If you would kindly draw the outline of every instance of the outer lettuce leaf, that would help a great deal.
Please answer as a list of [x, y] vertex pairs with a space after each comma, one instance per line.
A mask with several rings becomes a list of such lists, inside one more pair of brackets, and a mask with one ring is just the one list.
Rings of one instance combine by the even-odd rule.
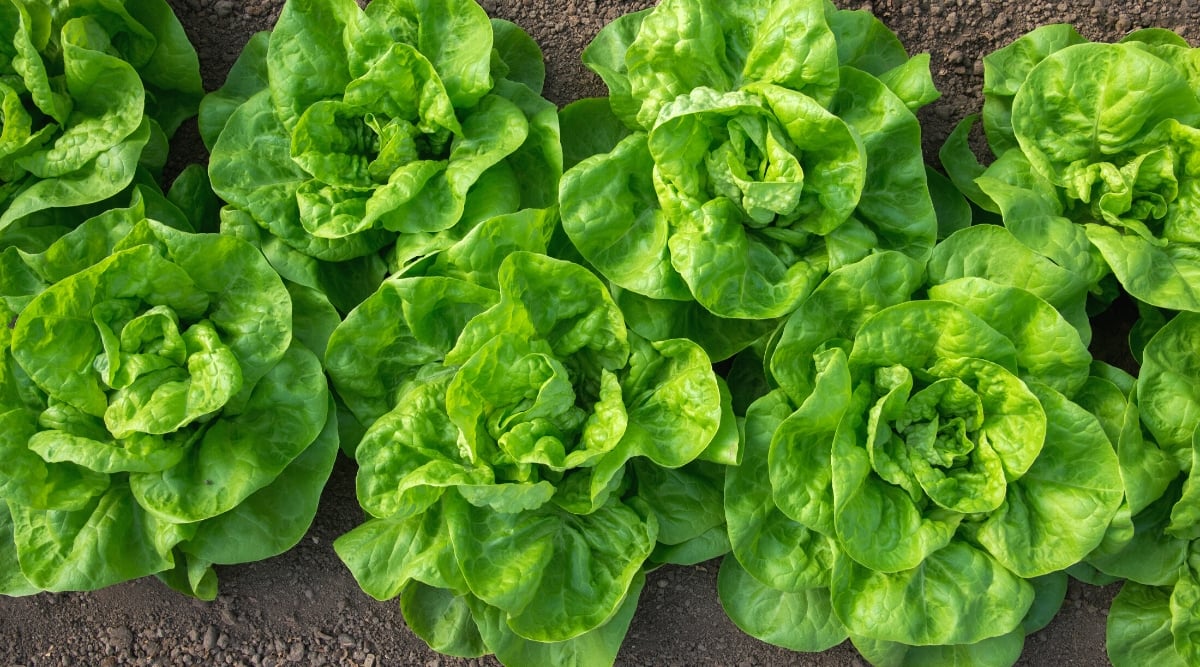
[[201, 524], [191, 538], [180, 547], [188, 556], [217, 564], [231, 564], [260, 560], [282, 553], [297, 544], [310, 527], [326, 480], [330, 475], [338, 449], [338, 424], [331, 404], [328, 418], [319, 436], [269, 484], [257, 491], [233, 509]]
[[487, 645], [494, 648], [496, 657], [506, 664], [613, 664], [635, 612], [637, 601], [644, 584], [644, 575], [639, 573], [618, 610], [601, 626], [571, 639], [560, 642], [542, 642], [525, 639], [511, 629], [494, 607], [487, 607], [478, 602], [469, 605], [482, 635], [487, 638]]
[[[694, 564], [729, 552], [729, 539], [726, 533], [721, 491], [725, 470], [725, 466], [703, 461], [697, 461], [677, 469], [665, 468], [635, 458], [633, 464], [641, 495], [656, 518], [658, 529], [655, 561], [682, 564]], [[731, 445], [740, 452], [740, 443], [735, 431]], [[720, 461], [732, 465], [738, 461]]]
[[133, 498], [127, 485], [118, 484], [111, 487], [82, 508], [66, 510], [52, 509], [42, 510], [10, 505], [14, 523], [14, 533], [21, 570], [28, 580], [42, 590], [58, 591], [73, 590], [93, 590], [168, 569], [174, 564], [170, 549], [190, 534], [190, 527], [165, 522], [146, 512]]
[[651, 298], [626, 290], [615, 288], [614, 295], [632, 330], [644, 337], [653, 340], [684, 338], [694, 341], [706, 351], [714, 362], [725, 360], [765, 338], [780, 324], [778, 320], [735, 319], [718, 317], [694, 301], [677, 301]]
[[1176, 649], [1172, 629], [1171, 595], [1168, 588], [1145, 586], [1131, 581], [1124, 584], [1120, 592], [1114, 600], [1108, 616], [1106, 649], [1110, 660], [1118, 667], [1146, 664], [1146, 659], [1165, 666], [1180, 667], [1190, 664]]
[[[1005, 505], [980, 526], [976, 538], [1011, 570], [1023, 577], [1031, 578], [1062, 570], [1086, 557], [1097, 545], [1122, 498], [1123, 488], [1115, 455], [1098, 421], [1089, 413], [1048, 387], [1033, 385], [1047, 413], [1047, 435], [1041, 454], [1027, 473], [1009, 487]], [[1075, 526], [1068, 535], [1060, 534], [1059, 526]]]
[[[768, 457], [773, 439], [783, 426], [792, 412], [785, 397], [780, 392], [773, 392], [753, 403], [746, 415], [744, 451], [741, 465], [727, 472], [725, 484], [725, 508], [733, 555], [739, 563], [738, 568], [773, 589], [790, 592], [816, 588], [828, 588], [836, 543], [827, 532], [819, 532], [788, 516], [777, 505], [771, 493]], [[817, 497], [811, 504], [792, 503], [806, 509], [819, 510], [821, 498]], [[821, 527], [827, 523], [814, 518], [807, 523]], [[739, 603], [723, 595], [726, 606]], [[813, 515], [805, 513], [800, 519], [807, 519]], [[804, 424], [802, 419], [794, 418], [795, 423]], [[791, 618], [782, 619], [786, 625]]]
[[400, 602], [406, 625], [432, 648], [441, 653], [459, 657], [477, 657], [486, 655], [488, 651], [472, 612], [472, 603], [468, 595], [456, 594], [449, 590], [415, 582], [404, 589]]
[[603, 267], [606, 277], [625, 289], [657, 299], [676, 301], [688, 300], [689, 292], [683, 279], [672, 266], [669, 247], [670, 225], [658, 202], [652, 175], [653, 163], [645, 134], [635, 133], [620, 141], [611, 152], [590, 157], [564, 175], [561, 197], [561, 212], [565, 229], [577, 248], [590, 264]]
[[[657, 524], [632, 507], [619, 503], [608, 504], [595, 512], [566, 521], [553, 510], [503, 514], [474, 506], [459, 497], [449, 505], [451, 539], [468, 585], [481, 600], [506, 611], [506, 625], [519, 636], [538, 642], [567, 641], [601, 625], [617, 612], [654, 543]], [[506, 554], [504, 559], [495, 558], [496, 554]]]
[[1020, 656], [1024, 645], [1025, 633], [1019, 629], [1006, 634], [969, 644], [917, 646], [851, 636], [854, 647], [873, 665], [906, 666], [952, 666], [965, 664], [1002, 667], [1014, 664]]
[[592, 97], [577, 100], [566, 105], [558, 112], [563, 143], [563, 160], [565, 169], [572, 167], [584, 159], [598, 154], [610, 152], [622, 139], [629, 135], [630, 131], [615, 114], [612, 108], [611, 98]]
[[[1013, 128], [1024, 153], [1035, 167], [1057, 185], [1073, 190], [1077, 185], [1071, 182], [1068, 167], [1096, 155], [1113, 156], [1134, 148], [1169, 119], [1190, 124], [1200, 115], [1200, 102], [1187, 87], [1185, 78], [1170, 64], [1130, 45], [1087, 44], [1072, 46], [1052, 54], [1032, 69], [1013, 99]], [[1068, 72], [1088, 72], [1087, 84], [1068, 84]], [[1101, 132], [1081, 136], [1076, 133], [1081, 119]], [[1153, 91], [1153, 95], [1128, 95], [1133, 91]], [[1033, 91], [1040, 91], [1044, 98], [1033, 98]]]
[[1147, 585], [1158, 586], [1170, 586], [1177, 580], [1180, 567], [1186, 562], [1189, 541], [1172, 535], [1165, 530], [1169, 524], [1171, 509], [1179, 502], [1181, 495], [1181, 484], [1177, 480], [1166, 489], [1163, 495], [1132, 517], [1121, 522], [1129, 526], [1119, 525], [1123, 539], [1090, 555], [1087, 562], [1103, 573]]
[[[732, 6], [710, 2], [668, 2], [646, 15], [632, 44], [625, 54], [632, 93], [642, 101], [636, 118], [642, 127], [651, 128], [665, 104], [695, 88], [735, 89], [745, 82], [760, 82], [779, 85], [827, 102], [837, 88], [837, 55], [834, 37], [824, 20], [824, 4], [817, 2], [781, 2], [765, 1]], [[720, 49], [712, 48], [713, 43], [725, 46]]]
[[[852, 634], [917, 646], [971, 644], [1010, 632], [1019, 625], [1032, 603], [1033, 593], [1031, 585], [1005, 569], [987, 553], [964, 542], [954, 542], [928, 556], [916, 569], [889, 574], [868, 570], [844, 555], [835, 563], [833, 575], [833, 607]], [[940, 605], [930, 605], [929, 600], [938, 600]]]
[[1005, 228], [993, 225], [976, 225], [959, 231], [938, 244], [926, 267], [930, 283], [944, 283], [962, 277], [984, 277], [996, 283], [1026, 290], [1051, 305], [1076, 328], [1082, 341], [1086, 344], [1091, 341], [1091, 328], [1086, 307], [1087, 283], [1077, 275], [1057, 264], [1046, 256], [1031, 249]]
[[984, 101], [983, 120], [989, 144], [995, 154], [999, 155], [1016, 146], [1017, 142], [1012, 125], [1012, 109], [1013, 99], [1033, 68], [1048, 56], [1069, 46], [1087, 41], [1070, 25], [1059, 24], [1040, 27], [1003, 48], [984, 57]]
[[626, 55], [639, 33], [642, 23], [652, 10], [647, 9], [624, 14], [604, 26], [584, 49], [582, 55], [582, 62], [601, 77], [609, 91], [608, 100], [614, 115], [629, 128], [637, 128], [641, 101], [634, 97]]
[[3, 567], [4, 574], [0, 581], [0, 594], [11, 596], [33, 595], [41, 590], [28, 580], [21, 571], [15, 545], [13, 519], [6, 506], [0, 514], [0, 563]]
[[207, 149], [212, 150], [218, 137], [234, 111], [256, 93], [268, 87], [268, 76], [266, 62], [266, 52], [271, 32], [263, 31], [252, 35], [231, 67], [224, 84], [221, 88], [206, 95], [201, 100], [198, 118], [199, 131]]
[[469, 591], [453, 555], [448, 527], [443, 511], [443, 503], [433, 504], [423, 515], [398, 518], [371, 519], [335, 541], [335, 548], [365, 592], [376, 599], [385, 600], [399, 595], [412, 582], [424, 582], [431, 586], [448, 590], [457, 595], [465, 595]]
[[746, 633], [775, 645], [798, 651], [813, 652], [824, 651], [841, 643], [847, 638], [847, 630], [832, 609], [828, 588], [806, 588], [795, 592], [783, 590], [765, 585], [746, 572], [735, 558], [727, 557], [721, 564], [718, 581], [718, 586], [723, 608], [733, 621]]
[[1159, 446], [1173, 455], [1181, 469], [1189, 469], [1191, 464], [1193, 434], [1200, 423], [1200, 387], [1197, 383], [1200, 378], [1200, 358], [1195, 351], [1194, 342], [1200, 333], [1200, 319], [1190, 314], [1182, 313], [1163, 326], [1147, 344], [1138, 381], [1138, 402], [1142, 420]]
[[[465, 323], [496, 302], [498, 295], [493, 291], [450, 278], [394, 279], [384, 283], [374, 295], [360, 305], [332, 335], [325, 362], [339, 394], [362, 423], [368, 426], [395, 405], [393, 393], [403, 386], [406, 377], [427, 363], [440, 360], [454, 345], [457, 333]], [[441, 327], [434, 325], [433, 312], [438, 312]], [[365, 359], [374, 360], [370, 367], [361, 363]]]
[[[985, 321], [1015, 344], [1017, 369], [1023, 379], [1046, 384], [1058, 391], [1074, 395], [1086, 383], [1090, 373], [1091, 356], [1076, 330], [1049, 304], [1024, 290], [1009, 286], [1002, 286], [984, 278], [964, 277], [930, 287], [928, 294], [931, 299], [957, 303]], [[1043, 346], [1045, 339], [1053, 339], [1056, 343], [1052, 352]]]
[[851, 338], [863, 321], [883, 308], [900, 303], [910, 298], [920, 286], [921, 276], [919, 264], [898, 253], [882, 252], [871, 256], [856, 264], [834, 272], [812, 293], [798, 311], [788, 318], [773, 345], [769, 368], [772, 376], [794, 401], [801, 401], [811, 394], [817, 371], [813, 364], [808, 362], [828, 342]]

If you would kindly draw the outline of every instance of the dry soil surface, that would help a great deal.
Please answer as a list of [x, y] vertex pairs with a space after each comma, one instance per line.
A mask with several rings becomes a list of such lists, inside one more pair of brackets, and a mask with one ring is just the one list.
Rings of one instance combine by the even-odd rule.
[[[26, 598], [0, 598], [0, 666], [59, 665], [324, 665], [403, 666], [495, 665], [493, 659], [455, 660], [434, 653], [406, 629], [396, 603], [374, 601], [361, 592], [332, 550], [331, 542], [362, 520], [354, 495], [354, 463], [342, 459], [337, 465], [310, 533], [292, 551], [264, 562], [220, 568], [220, 596], [211, 604], [183, 598], [151, 578], [88, 593], [42, 594]], [[1014, 3], [992, 0], [878, 0], [866, 3], [837, 1], [840, 7], [871, 10], [899, 35], [911, 52], [930, 52], [934, 78], [944, 97], [922, 111], [927, 156], [931, 156], [957, 120], [979, 108], [983, 56], [1042, 23], [1070, 22], [1089, 39], [1111, 41], [1134, 29], [1153, 26], [1173, 28], [1194, 44], [1200, 43], [1200, 5], [1176, 0], [1069, 0]], [[716, 561], [697, 566], [665, 568], [652, 573], [617, 663], [621, 665], [792, 665], [847, 666], [864, 664], [848, 643], [820, 654], [797, 654], [750, 639], [727, 620], [716, 599]], [[600, 81], [580, 64], [579, 53], [600, 27], [619, 15], [654, 4], [648, 0], [482, 0], [490, 14], [518, 22], [543, 46], [548, 63], [547, 96], [558, 104], [605, 92]], [[272, 27], [282, 0], [170, 0], [198, 50], [206, 87], [216, 89], [249, 36]], [[1026, 665], [1105, 665], [1104, 630], [1107, 608], [1116, 589], [1072, 585], [1062, 610], [1049, 627], [1029, 637], [1020, 663]], [[173, 145], [175, 165], [206, 159], [193, 126], [186, 126]]]

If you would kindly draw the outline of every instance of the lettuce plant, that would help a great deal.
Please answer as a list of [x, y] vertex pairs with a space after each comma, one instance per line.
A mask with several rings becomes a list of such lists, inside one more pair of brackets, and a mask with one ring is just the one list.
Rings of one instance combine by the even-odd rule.
[[231, 226], [257, 225], [265, 232], [264, 249], [285, 276], [324, 290], [339, 308], [346, 311], [377, 286], [385, 272], [384, 255], [395, 270], [463, 236], [457, 225], [524, 208], [553, 206], [561, 165], [556, 109], [539, 95], [545, 73], [540, 51], [526, 34], [510, 22], [492, 21], [474, 1], [376, 0], [363, 10], [352, 0], [288, 0], [273, 30], [251, 39], [223, 88], [204, 99], [199, 126], [212, 155], [209, 170], [214, 190], [230, 204]]
[[528, 250], [548, 241], [554, 218], [528, 212], [491, 219], [458, 244], [405, 274], [392, 277], [348, 315], [330, 339], [327, 361], [334, 386], [367, 429], [356, 449], [358, 497], [369, 520], [336, 541], [335, 548], [366, 592], [379, 599], [398, 598], [408, 626], [436, 650], [458, 656], [494, 654], [506, 664], [612, 664], [633, 614], [646, 570], [664, 562], [697, 562], [728, 550], [720, 498], [721, 464], [737, 462], [738, 434], [728, 395], [701, 347], [686, 338], [651, 341], [631, 332], [604, 284], [583, 266]]
[[1198, 247], [1196, 150], [1200, 149], [1200, 103], [1196, 91], [1195, 51], [1171, 31], [1155, 29], [1135, 32], [1118, 44], [1090, 43], [1067, 25], [1041, 27], [985, 58], [983, 125], [995, 160], [984, 170], [966, 148], [966, 132], [975, 119], [965, 121], [945, 151], [948, 172], [979, 205], [1002, 215], [1003, 221], [1024, 243], [1045, 253], [1089, 283], [1102, 302], [1115, 297], [1114, 283], [1138, 300], [1164, 309], [1200, 310]]
[[1025, 634], [1048, 622], [1066, 590], [1065, 569], [1086, 558], [1103, 540], [1124, 496], [1117, 456], [1100, 420], [1073, 400], [1091, 377], [1091, 358], [1077, 330], [1049, 302], [1002, 275], [989, 279], [986, 262], [1005, 263], [992, 249], [968, 253], [987, 230], [979, 226], [956, 233], [934, 251], [927, 280], [920, 264], [897, 252], [880, 252], [831, 273], [786, 321], [768, 349], [769, 370], [778, 387], [751, 405], [746, 416], [743, 464], [727, 472], [725, 499], [733, 554], [722, 564], [718, 589], [725, 608], [739, 626], [764, 640], [799, 650], [820, 651], [849, 637], [866, 658], [876, 664], [1012, 664], [1020, 653]]
[[35, 226], [53, 220], [55, 209], [95, 203], [115, 196], [131, 183], [139, 164], [158, 171], [165, 162], [166, 141], [185, 118], [195, 115], [203, 91], [197, 55], [172, 10], [164, 0], [98, 2], [70, 0], [49, 3], [38, 0], [6, 0], [0, 4], [0, 25], [3, 33], [0, 84], [3, 123], [0, 144], [0, 239], [15, 226]]
[[572, 110], [571, 127], [613, 128], [612, 114], [624, 125], [624, 132], [567, 139], [572, 155], [584, 158], [564, 175], [560, 196], [564, 229], [584, 259], [622, 290], [622, 305], [649, 313], [634, 323], [645, 334], [683, 333], [703, 342], [718, 358], [737, 351], [795, 308], [829, 272], [880, 249], [896, 250], [923, 262], [934, 243], [937, 227], [921, 154], [920, 129], [913, 111], [936, 97], [925, 56], [910, 59], [894, 35], [868, 13], [837, 10], [823, 0], [759, 0], [731, 4], [700, 0], [667, 0], [650, 10], [627, 15], [606, 26], [584, 52], [584, 62], [603, 77], [610, 91], [608, 110], [591, 103]]
[[1192, 665], [1200, 661], [1196, 639], [1200, 629], [1196, 608], [1200, 598], [1200, 486], [1195, 475], [1199, 450], [1196, 446], [1197, 426], [1200, 422], [1200, 394], [1195, 390], [1200, 361], [1195, 342], [1200, 334], [1200, 316], [1186, 311], [1169, 320], [1147, 343], [1138, 377], [1111, 372], [1088, 388], [1093, 411], [1102, 416], [1116, 446], [1126, 491], [1125, 503], [1104, 542], [1087, 558], [1087, 565], [1105, 581], [1126, 579], [1109, 612], [1107, 646], [1110, 659], [1119, 667], [1149, 664]]
[[[271, 557], [295, 544], [308, 528], [339, 444], [331, 397], [318, 354], [325, 341], [301, 336], [292, 323], [322, 317], [321, 311], [305, 312], [303, 294], [295, 299], [258, 249], [234, 237], [196, 233], [147, 218], [147, 211], [169, 211], [173, 205], [147, 191], [137, 190], [132, 204], [85, 221], [39, 254], [11, 247], [0, 254], [0, 386], [0, 547], [1, 593], [90, 590], [153, 573], [179, 590], [210, 600], [217, 593], [213, 563], [234, 563]], [[174, 215], [155, 216], [187, 228], [187, 218], [175, 208]]]

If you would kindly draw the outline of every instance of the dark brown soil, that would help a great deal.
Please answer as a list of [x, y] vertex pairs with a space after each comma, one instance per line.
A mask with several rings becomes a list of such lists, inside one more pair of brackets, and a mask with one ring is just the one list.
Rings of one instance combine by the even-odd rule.
[[[406, 629], [395, 602], [377, 602], [364, 595], [331, 549], [333, 539], [360, 523], [360, 513], [354, 495], [353, 462], [340, 460], [311, 531], [294, 550], [268, 561], [219, 569], [221, 595], [213, 603], [193, 602], [150, 578], [91, 593], [43, 594], [26, 598], [0, 598], [0, 665], [256, 665], [495, 665], [495, 660], [454, 660], [434, 653]], [[1011, 3], [998, 0], [878, 0], [866, 3], [837, 1], [838, 6], [873, 10], [913, 52], [931, 52], [935, 80], [944, 97], [922, 112], [930, 158], [957, 120], [979, 108], [983, 56], [1042, 23], [1069, 22], [1093, 40], [1113, 40], [1133, 29], [1152, 26], [1173, 28], [1194, 44], [1200, 43], [1200, 5], [1174, 0], [1070, 0]], [[716, 561], [690, 568], [670, 567], [652, 573], [617, 664], [624, 665], [793, 665], [848, 666], [865, 664], [848, 644], [816, 655], [791, 653], [747, 637], [728, 621], [718, 603], [715, 586]], [[647, 0], [483, 0], [489, 13], [520, 23], [543, 46], [548, 62], [547, 96], [558, 104], [605, 92], [599, 80], [579, 64], [579, 52], [601, 26], [621, 14], [654, 4]], [[206, 87], [216, 88], [251, 33], [271, 27], [282, 0], [170, 0], [199, 52]], [[1096, 588], [1073, 584], [1063, 609], [1048, 628], [1028, 638], [1021, 665], [1106, 665], [1103, 626], [1115, 587]], [[177, 135], [173, 165], [205, 160], [193, 124]]]

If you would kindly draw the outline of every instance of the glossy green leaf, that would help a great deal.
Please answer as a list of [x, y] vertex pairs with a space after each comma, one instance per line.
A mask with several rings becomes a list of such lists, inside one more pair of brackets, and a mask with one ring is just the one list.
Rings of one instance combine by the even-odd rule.
[[225, 512], [242, 502], [251, 494], [267, 485], [322, 432], [329, 409], [326, 382], [318, 360], [312, 353], [294, 344], [285, 355], [251, 391], [243, 407], [236, 411], [228, 410], [204, 432], [192, 455], [178, 466], [161, 472], [133, 475], [130, 480], [134, 495], [142, 505], [161, 517], [177, 521], [197, 521]]
[[647, 136], [637, 132], [620, 141], [611, 152], [584, 159], [564, 174], [560, 192], [563, 228], [586, 260], [623, 288], [658, 299], [681, 300], [690, 298], [690, 292], [672, 264], [667, 244], [670, 231], [668, 221], [658, 203], [651, 175], [652, 157], [647, 147]]
[[[1023, 150], [1035, 167], [1057, 184], [1064, 185], [1064, 169], [1076, 161], [1098, 155], [1112, 155], [1126, 149], [1169, 117], [1189, 121], [1200, 120], [1200, 104], [1179, 72], [1161, 60], [1140, 50], [1117, 45], [1079, 44], [1054, 52], [1034, 67], [1013, 98], [1012, 116], [1014, 133]], [[1088, 71], [1087, 80], [1069, 77], [1070, 71]], [[1083, 126], [1091, 130], [1084, 134], [1078, 132]]]
[[406, 626], [437, 652], [453, 656], [468, 658], [478, 657], [489, 653], [489, 648], [484, 642], [466, 596], [446, 589], [426, 585], [418, 581], [412, 581], [406, 585], [401, 595], [400, 604]]
[[1169, 604], [1171, 615], [1171, 632], [1174, 639], [1174, 647], [1184, 662], [1191, 664], [1200, 660], [1200, 649], [1197, 645], [1197, 640], [1200, 636], [1200, 626], [1193, 612], [1200, 603], [1200, 574], [1197, 570], [1200, 566], [1200, 551], [1194, 542], [1191, 546], [1187, 565], [1181, 570], [1179, 579], [1171, 593]]
[[414, 517], [371, 519], [336, 539], [334, 549], [365, 593], [379, 600], [387, 600], [403, 593], [410, 582], [415, 581], [461, 594], [467, 594], [466, 584], [453, 553], [448, 526], [440, 502], [423, 515]]
[[267, 88], [268, 76], [266, 66], [266, 54], [270, 33], [264, 31], [253, 34], [242, 49], [226, 77], [225, 83], [217, 90], [206, 95], [201, 102], [198, 118], [199, 131], [206, 147], [211, 151], [217, 139], [235, 109], [256, 93]]
[[[741, 465], [727, 471], [724, 492], [725, 512], [733, 555], [747, 574], [773, 589], [795, 593], [811, 588], [828, 588], [835, 544], [830, 537], [790, 518], [774, 503], [767, 462], [773, 435], [791, 414], [790, 405], [779, 392], [773, 392], [752, 404], [746, 417], [744, 453]], [[805, 508], [813, 513], [821, 509], [819, 502], [830, 502], [827, 497], [818, 499]]]
[[865, 226], [867, 246], [851, 254], [830, 252], [831, 268], [858, 260], [876, 245], [884, 249], [899, 251], [918, 261], [926, 260], [936, 240], [937, 219], [926, 178], [924, 160], [920, 156], [921, 126], [904, 101], [881, 82], [854, 69], [842, 69], [842, 86], [832, 108], [862, 140], [866, 158], [865, 184], [854, 217]]
[[626, 58], [628, 50], [636, 38], [642, 23], [651, 9], [626, 13], [607, 23], [586, 46], [580, 56], [584, 64], [599, 75], [608, 89], [608, 99], [613, 112], [626, 127], [636, 129], [638, 125], [637, 116], [641, 106], [641, 100], [633, 97]]
[[1180, 568], [1187, 561], [1189, 541], [1170, 534], [1166, 529], [1170, 521], [1171, 510], [1180, 497], [1183, 482], [1177, 478], [1159, 498], [1132, 517], [1131, 535], [1117, 544], [1115, 549], [1108, 549], [1089, 555], [1088, 562], [1104, 573], [1149, 586], [1169, 586], [1178, 579]]
[[969, 665], [1004, 667], [1014, 664], [1021, 655], [1025, 642], [1025, 631], [1018, 629], [1006, 634], [967, 644], [916, 646], [856, 636], [851, 636], [851, 641], [860, 654], [874, 665], [926, 667]]
[[528, 252], [518, 252], [509, 256], [501, 265], [497, 279], [501, 289], [501, 299], [499, 303], [467, 324], [453, 350], [447, 353], [446, 363], [457, 365], [500, 331], [513, 335], [523, 334], [545, 340], [559, 357], [574, 357], [603, 368], [616, 369], [628, 362], [628, 333], [621, 314], [604, 285], [594, 275], [579, 265]]
[[[618, 503], [609, 504], [588, 515], [566, 516], [554, 509], [514, 514], [493, 512], [460, 500], [450, 503], [451, 538], [464, 575], [474, 595], [506, 612], [508, 626], [519, 635], [540, 642], [566, 641], [600, 625], [618, 611], [640, 570], [640, 564], [650, 553], [658, 529], [655, 521], [631, 507]], [[502, 561], [494, 558], [499, 552], [507, 555]]]
[[685, 338], [699, 344], [714, 362], [722, 361], [766, 338], [779, 325], [777, 320], [734, 319], [717, 316], [694, 301], [678, 301], [653, 298], [619, 288], [614, 290], [614, 298], [621, 309], [631, 330], [649, 340]]
[[0, 565], [4, 574], [0, 577], [0, 594], [8, 596], [22, 596], [36, 594], [40, 590], [30, 582], [21, 571], [14, 540], [14, 528], [11, 514], [6, 506], [0, 508]]
[[609, 98], [593, 97], [574, 101], [566, 105], [559, 113], [564, 155], [564, 168], [568, 170], [586, 158], [612, 151], [620, 141], [630, 134], [629, 130], [612, 111]]
[[658, 527], [657, 542], [667, 545], [678, 545], [701, 536], [715, 528], [723, 528], [726, 519], [723, 509], [724, 466], [696, 462], [676, 469], [667, 468], [640, 460], [635, 460], [632, 465], [638, 484], [638, 497], [644, 501], [655, 516]]
[[983, 89], [985, 98], [983, 118], [989, 144], [997, 155], [1017, 145], [1011, 120], [1013, 99], [1033, 68], [1050, 55], [1067, 47], [1085, 41], [1073, 27], [1065, 24], [1056, 24], [1038, 28], [983, 58], [984, 72], [984, 82]]
[[987, 554], [963, 542], [955, 541], [929, 555], [917, 568], [888, 574], [866, 568], [844, 555], [835, 560], [832, 589], [833, 608], [852, 635], [913, 645], [932, 645], [970, 644], [1009, 633], [1019, 626], [1034, 597], [1032, 586], [1004, 568]]
[[428, 377], [412, 383], [398, 395], [397, 405], [368, 428], [355, 453], [359, 468], [357, 491], [359, 502], [369, 514], [382, 518], [415, 516], [440, 497], [443, 488], [463, 484], [488, 484], [495, 478], [492, 472], [477, 462], [463, 459], [457, 440], [458, 432], [445, 413], [445, 393], [450, 377], [444, 373], [439, 377]]
[[747, 572], [734, 557], [727, 557], [721, 564], [718, 579], [718, 590], [723, 608], [736, 625], [746, 633], [763, 641], [796, 651], [813, 652], [824, 651], [839, 644], [847, 638], [847, 631], [831, 606], [829, 588], [807, 588], [796, 591], [784, 591], [765, 585]]
[[624, 600], [616, 612], [605, 621], [603, 625], [571, 639], [557, 642], [534, 641], [523, 637], [507, 624], [502, 613], [495, 607], [485, 606], [479, 601], [472, 605], [472, 610], [487, 645], [504, 664], [546, 664], [583, 666], [613, 664], [632, 620], [640, 594], [645, 582], [645, 574], [639, 573], [635, 578]]
[[171, 548], [189, 536], [191, 528], [162, 521], [140, 507], [126, 485], [114, 485], [86, 506], [70, 510], [38, 510], [10, 504], [18, 557], [22, 571], [31, 583], [46, 591], [93, 590], [173, 567]]
[[1013, 342], [1017, 355], [1018, 373], [1022, 378], [1046, 384], [1058, 391], [1071, 395], [1080, 389], [1089, 376], [1092, 357], [1078, 332], [1052, 306], [1025, 290], [998, 284], [983, 278], [965, 277], [931, 286], [928, 291], [929, 299], [958, 303]]
[[[1029, 578], [1061, 570], [1084, 558], [1101, 540], [1121, 501], [1124, 489], [1115, 453], [1098, 421], [1091, 415], [1048, 387], [1033, 385], [1046, 412], [1046, 438], [1037, 459], [1021, 478], [1009, 484], [1005, 503], [978, 528], [977, 540], [1014, 573]], [[1065, 532], [1062, 526], [1072, 526]]]
[[[325, 362], [339, 394], [363, 422], [368, 425], [392, 407], [394, 398], [393, 393], [412, 370], [428, 362], [439, 360], [452, 348], [466, 322], [499, 299], [496, 292], [455, 280], [440, 278], [390, 280], [347, 317], [331, 336]], [[363, 359], [375, 360], [370, 366], [362, 364]]]
[[[542, 93], [545, 77], [545, 66], [541, 49], [529, 35], [513, 22], [502, 19], [492, 18], [493, 46], [495, 52], [507, 68], [507, 72], [503, 76], [523, 84], [536, 93]], [[496, 68], [494, 61], [491, 67]], [[497, 77], [502, 74], [496, 72]]]
[[318, 437], [269, 484], [255, 492], [232, 510], [200, 523], [195, 532], [180, 548], [187, 556], [218, 564], [228, 564], [258, 561], [280, 554], [296, 545], [310, 528], [326, 482], [332, 470], [338, 449], [338, 425], [332, 404], [326, 422]]
[[807, 396], [814, 381], [814, 370], [809, 361], [820, 346], [832, 341], [851, 338], [866, 319], [880, 310], [907, 300], [918, 289], [921, 278], [918, 264], [896, 252], [878, 252], [857, 263], [832, 272], [786, 322], [775, 341], [770, 363], [772, 376], [796, 401]]
[[1126, 582], [1114, 600], [1108, 616], [1106, 646], [1108, 657], [1116, 667], [1131, 667], [1135, 665], [1156, 664], [1165, 667], [1181, 667], [1188, 664], [1176, 650], [1172, 633], [1172, 611], [1170, 605], [1170, 589]]
[[[819, 372], [812, 392], [796, 411], [787, 416], [767, 434], [769, 445], [767, 456], [768, 478], [773, 490], [773, 502], [783, 513], [804, 526], [827, 536], [833, 536], [836, 507], [833, 496], [833, 480], [836, 474], [835, 451], [839, 438], [851, 437], [842, 425], [852, 423], [848, 413], [858, 406], [852, 395], [852, 388], [844, 353], [836, 348], [818, 355], [815, 361]], [[782, 396], [775, 396], [773, 402], [786, 404]], [[747, 441], [750, 433], [749, 411], [747, 417]]]
[[1138, 385], [1138, 404], [1142, 420], [1160, 447], [1172, 454], [1181, 468], [1186, 469], [1190, 464], [1193, 433], [1200, 422], [1200, 371], [1196, 366], [1200, 358], [1195, 352], [1194, 337], [1200, 333], [1197, 317], [1189, 313], [1182, 313], [1163, 326], [1147, 344], [1143, 356]]
[[1016, 351], [1014, 343], [965, 308], [947, 302], [935, 301], [909, 301], [882, 310], [871, 317], [859, 328], [849, 359], [852, 375], [867, 369], [883, 368], [896, 365], [912, 369], [929, 369], [939, 361], [986, 360], [1010, 370], [1016, 369]]
[[935, 284], [969, 276], [986, 278], [1000, 284], [1025, 289], [1052, 305], [1078, 330], [1084, 343], [1090, 343], [1091, 331], [1085, 307], [1085, 297], [1090, 285], [1077, 274], [1063, 268], [1019, 241], [1011, 232], [997, 225], [973, 225], [952, 235], [937, 245], [926, 267], [929, 282]]
[[1032, 634], [1047, 627], [1060, 610], [1065, 600], [1070, 578], [1065, 570], [1033, 578], [1028, 581], [1034, 586], [1035, 596], [1034, 601], [1022, 624], [1022, 631], [1026, 634]]

